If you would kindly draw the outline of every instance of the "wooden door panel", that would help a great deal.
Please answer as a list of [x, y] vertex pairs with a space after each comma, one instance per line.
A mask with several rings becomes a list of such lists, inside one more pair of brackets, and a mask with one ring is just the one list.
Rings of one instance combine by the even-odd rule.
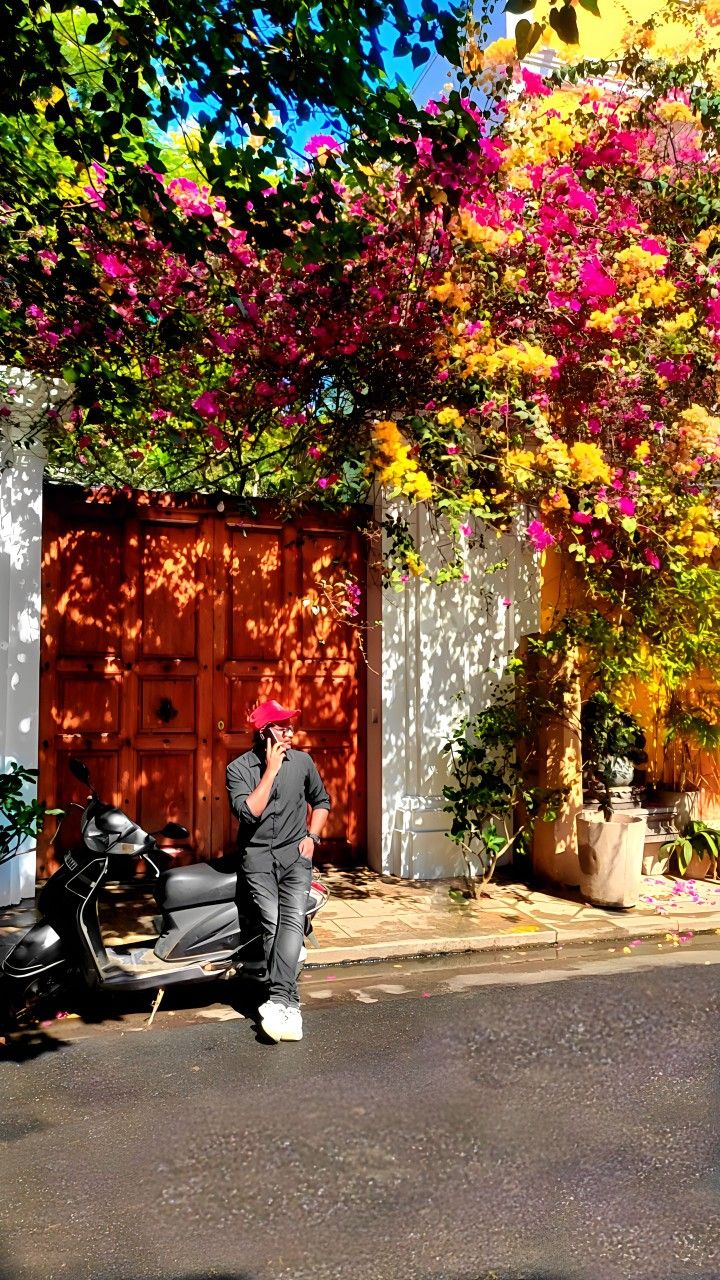
[[344, 664], [344, 670], [314, 671], [301, 670], [297, 673], [298, 703], [303, 709], [303, 727], [309, 731], [324, 731], [335, 729], [345, 738], [356, 735], [358, 727], [358, 710], [355, 672], [349, 664]]
[[116, 529], [106, 524], [88, 523], [86, 527], [63, 529], [52, 549], [51, 560], [46, 565], [56, 578], [53, 604], [57, 617], [57, 649], [66, 657], [84, 657], [121, 653], [123, 594], [123, 580], [121, 547]]
[[80, 675], [60, 672], [58, 680], [59, 701], [53, 712], [57, 731], [62, 734], [107, 734], [118, 735], [120, 731], [120, 711], [121, 677], [117, 674]]
[[222, 553], [224, 574], [228, 599], [228, 617], [229, 629], [227, 659], [279, 661], [284, 650], [290, 613], [283, 571], [282, 529], [258, 529], [230, 526]]
[[158, 732], [161, 724], [163, 735], [194, 734], [196, 729], [196, 679], [192, 675], [180, 678], [172, 678], [160, 676], [139, 676], [140, 688], [139, 727], [141, 733]]
[[196, 755], [194, 750], [153, 752], [144, 750], [138, 752], [138, 786], [140, 799], [138, 820], [145, 830], [157, 830], [167, 821], [180, 822], [191, 831], [197, 826], [194, 802], [195, 793]]
[[346, 531], [331, 532], [304, 530], [301, 566], [302, 579], [301, 644], [303, 657], [307, 660], [331, 658], [345, 660], [353, 659], [356, 638], [353, 630], [332, 605], [332, 588], [346, 577], [348, 564], [352, 558], [351, 533]]
[[197, 521], [190, 525], [148, 523], [142, 527], [141, 544], [140, 656], [144, 658], [168, 657], [174, 660], [196, 657], [198, 641], [198, 605], [206, 586], [199, 575], [203, 566], [202, 545], [198, 547]]

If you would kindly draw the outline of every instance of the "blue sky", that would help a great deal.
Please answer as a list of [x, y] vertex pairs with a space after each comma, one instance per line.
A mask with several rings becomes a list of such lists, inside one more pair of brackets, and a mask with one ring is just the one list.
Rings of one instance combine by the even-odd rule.
[[[413, 68], [411, 58], [407, 56], [400, 59], [393, 58], [392, 49], [398, 34], [388, 22], [381, 30], [381, 42], [387, 54], [386, 68], [393, 84], [402, 81], [410, 88], [417, 103], [421, 105], [441, 94], [444, 86], [451, 77], [452, 69], [447, 60], [437, 54], [433, 54], [428, 62], [418, 69]], [[300, 152], [306, 140], [315, 134], [333, 131], [332, 124], [326, 121], [321, 114], [317, 114], [311, 120], [292, 131], [294, 147]], [[502, 3], [498, 0], [493, 13], [491, 25], [488, 29], [488, 42], [506, 34], [506, 21]]]

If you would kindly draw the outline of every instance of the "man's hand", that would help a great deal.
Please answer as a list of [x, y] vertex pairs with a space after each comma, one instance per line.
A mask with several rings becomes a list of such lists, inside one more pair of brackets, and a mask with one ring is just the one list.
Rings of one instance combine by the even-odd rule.
[[266, 743], [266, 769], [270, 776], [274, 778], [278, 773], [289, 748], [289, 744], [283, 742], [277, 743], [269, 736]]
[[314, 849], [314, 841], [309, 837], [305, 837], [299, 844], [300, 855], [310, 861], [312, 860]]

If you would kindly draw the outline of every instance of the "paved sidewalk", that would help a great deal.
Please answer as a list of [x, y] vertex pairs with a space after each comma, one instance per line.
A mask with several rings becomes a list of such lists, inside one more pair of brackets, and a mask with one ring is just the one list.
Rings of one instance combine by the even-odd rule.
[[[720, 932], [720, 883], [715, 881], [686, 881], [665, 877], [646, 877], [639, 906], [629, 911], [602, 910], [585, 904], [577, 891], [535, 887], [505, 878], [479, 892], [476, 900], [456, 902], [450, 895], [450, 881], [412, 882], [380, 876], [364, 867], [354, 870], [328, 869], [319, 874], [332, 896], [315, 924], [319, 948], [310, 948], [306, 964], [314, 966], [471, 951], [486, 951], [604, 941], [629, 950], [639, 939], [657, 937], [659, 942], [680, 945], [696, 934]], [[108, 943], [138, 942], [152, 934], [153, 900], [146, 894], [139, 905], [131, 906], [122, 892], [109, 893], [102, 912], [103, 929]], [[0, 911], [0, 955], [4, 954], [34, 919], [33, 901]]]
[[720, 932], [720, 883], [713, 881], [687, 881], [664, 877], [644, 877], [641, 900], [632, 911], [604, 910], [587, 905], [576, 890], [535, 887], [505, 878], [489, 885], [474, 900], [457, 902], [449, 894], [450, 882], [411, 882], [381, 877], [363, 868], [353, 871], [331, 870], [322, 876], [331, 891], [331, 899], [319, 918], [315, 929], [321, 949], [309, 952], [307, 964], [327, 964], [468, 951], [504, 950], [508, 948], [606, 941], [629, 947], [639, 939], [651, 937], [679, 945], [697, 933]]

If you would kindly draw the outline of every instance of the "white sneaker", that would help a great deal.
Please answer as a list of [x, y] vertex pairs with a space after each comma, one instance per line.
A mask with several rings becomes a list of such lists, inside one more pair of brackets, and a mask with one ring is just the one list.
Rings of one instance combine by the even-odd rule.
[[303, 1036], [301, 1009], [291, 1006], [285, 1010], [285, 1020], [280, 1039], [284, 1041], [300, 1041]]
[[288, 1011], [286, 1006], [269, 1000], [258, 1009], [261, 1029], [269, 1039], [278, 1042], [282, 1039]]

